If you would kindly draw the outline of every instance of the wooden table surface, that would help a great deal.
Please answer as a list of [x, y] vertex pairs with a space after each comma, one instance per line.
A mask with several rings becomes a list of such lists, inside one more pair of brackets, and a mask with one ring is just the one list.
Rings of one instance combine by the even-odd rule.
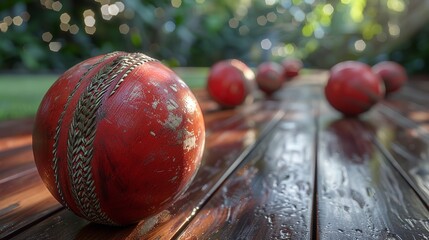
[[254, 104], [224, 111], [209, 98], [204, 90], [194, 91], [204, 111], [206, 126], [206, 145], [201, 168], [189, 189], [170, 207], [151, 219], [126, 227], [112, 227], [94, 224], [78, 217], [61, 206], [51, 195], [42, 183], [34, 163], [31, 144], [32, 119], [0, 123], [0, 239], [222, 239], [429, 239], [429, 82], [416, 84], [412, 81], [401, 90], [378, 104], [369, 112], [358, 118], [344, 118], [329, 106], [323, 95], [323, 87], [328, 75], [326, 71], [314, 70], [300, 76], [288, 83], [270, 99], [258, 100]]

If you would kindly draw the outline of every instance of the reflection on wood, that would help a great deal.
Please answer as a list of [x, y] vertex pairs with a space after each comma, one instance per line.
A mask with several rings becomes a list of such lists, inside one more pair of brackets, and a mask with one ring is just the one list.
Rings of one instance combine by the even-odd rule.
[[26, 119], [16, 120], [11, 120], [0, 122], [0, 139], [3, 139], [9, 137], [15, 137], [25, 135], [31, 135], [33, 127], [34, 121], [34, 119], [30, 118]]
[[0, 227], [0, 238], [5, 237], [26, 226], [36, 221], [61, 208], [58, 202], [50, 194], [43, 184], [35, 168], [30, 171], [23, 172], [25, 174], [7, 182], [0, 184]]
[[[372, 125], [356, 119], [348, 119], [336, 120], [340, 116], [327, 113], [320, 121], [320, 126], [318, 156], [318, 199], [317, 197], [319, 235], [320, 239], [347, 239], [351, 238], [364, 239], [421, 239], [426, 236], [429, 230], [427, 223], [429, 213], [419, 198], [397, 171], [389, 163], [386, 158], [372, 142], [374, 130]], [[356, 148], [349, 147], [359, 143]]]
[[31, 145], [26, 145], [26, 146], [10, 149], [0, 152], [0, 184], [14, 178], [15, 175], [20, 175], [24, 172], [29, 170], [35, 168], [32, 150]]
[[327, 105], [322, 91], [328, 75], [326, 71], [312, 70], [289, 82], [268, 100], [260, 99], [252, 104], [232, 109], [223, 109], [209, 98], [206, 89], [195, 90], [195, 94], [204, 113], [206, 128], [206, 144], [201, 167], [189, 189], [171, 206], [156, 216], [127, 227], [115, 227], [93, 224], [62, 208], [43, 185], [34, 163], [31, 146], [32, 119], [0, 123], [0, 238], [27, 239], [285, 239], [429, 239], [429, 99], [427, 82], [414, 88], [411, 80], [402, 91], [393, 94], [370, 111], [359, 118], [344, 118]]
[[410, 184], [425, 202], [426, 205], [429, 206], [429, 162], [426, 160], [429, 159], [429, 140], [424, 137], [425, 135], [418, 131], [418, 123], [414, 123], [408, 118], [406, 122], [397, 120], [402, 118], [395, 113], [395, 112], [377, 108], [378, 111], [373, 111], [371, 114], [371, 119], [376, 129], [376, 133], [378, 142], [386, 153], [392, 163]]
[[179, 239], [309, 239], [310, 235], [314, 168], [314, 151], [315, 125], [314, 117], [306, 106], [301, 105], [300, 114], [290, 114], [286, 111], [286, 116], [294, 116], [294, 118], [285, 118], [261, 144], [255, 149], [245, 162], [225, 183], [202, 209]]
[[[247, 147], [254, 143], [268, 123], [272, 120], [274, 115], [279, 111], [276, 103], [268, 102], [264, 103], [259, 103], [241, 108], [224, 112], [208, 114], [206, 118], [207, 137], [206, 142], [207, 147], [203, 156], [202, 165], [189, 189], [167, 210], [168, 214], [168, 221], [165, 221], [165, 217], [157, 216], [142, 222], [135, 226], [133, 231], [129, 234], [129, 238], [133, 239], [146, 238], [160, 238], [167, 239], [171, 238], [182, 225], [186, 223], [186, 219], [192, 215], [194, 209], [206, 195], [227, 170]], [[78, 234], [86, 225], [84, 220], [74, 219], [81, 222], [71, 235], [69, 231], [66, 236], [61, 228], [57, 228], [55, 224], [56, 218], [64, 219], [71, 214], [65, 210], [54, 215], [50, 218], [28, 230], [18, 237], [25, 238], [36, 235], [45, 228], [46, 225], [51, 225], [52, 237], [64, 239], [74, 239], [71, 236]], [[115, 239], [119, 237], [117, 234], [107, 234], [109, 239]], [[108, 230], [108, 227], [102, 227], [98, 228]]]
[[34, 163], [31, 145], [31, 134], [34, 119], [24, 119], [22, 120], [0, 122], [0, 238], [7, 237], [22, 228], [44, 217], [51, 212], [61, 208], [44, 186], [38, 174]]

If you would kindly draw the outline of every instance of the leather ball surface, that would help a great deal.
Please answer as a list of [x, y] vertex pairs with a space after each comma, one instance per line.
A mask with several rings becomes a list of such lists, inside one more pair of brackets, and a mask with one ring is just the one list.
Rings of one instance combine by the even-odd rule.
[[234, 107], [249, 102], [253, 101], [252, 93], [256, 87], [254, 72], [244, 63], [236, 59], [231, 59], [218, 62], [211, 67], [208, 75], [207, 84], [207, 90], [212, 99], [222, 106], [227, 107]]
[[257, 84], [260, 90], [264, 92], [268, 95], [270, 95], [278, 90], [282, 87], [284, 81], [282, 73], [283, 74], [282, 70], [283, 70], [280, 64], [273, 62], [264, 62], [259, 65], [257, 70], [256, 79]]
[[281, 64], [283, 67], [283, 76], [286, 81], [290, 80], [295, 77], [299, 75], [300, 71], [301, 70], [303, 66], [303, 62], [300, 60], [299, 59], [287, 58], [288, 59], [284, 59]]
[[385, 86], [386, 92], [386, 94], [392, 93], [397, 91], [404, 85], [407, 80], [407, 74], [405, 68], [401, 65], [395, 62], [389, 61], [384, 61], [378, 63], [372, 67], [372, 69], [376, 75], [377, 74], [381, 78]]
[[355, 61], [345, 61], [337, 64], [331, 68], [329, 78], [325, 88], [325, 94], [326, 98], [331, 105], [334, 108], [347, 116], [356, 116], [367, 111], [381, 99], [384, 97], [384, 87], [379, 77], [372, 72], [371, 68], [366, 64]]
[[37, 112], [33, 135], [33, 149], [36, 165], [42, 179], [49, 190], [58, 201], [76, 214], [93, 222], [114, 225], [124, 225], [134, 223], [163, 211], [189, 186], [200, 165], [205, 139], [205, 132], [203, 116], [197, 101], [186, 84], [171, 70], [158, 61], [140, 53], [115, 52], [88, 59], [70, 68], [53, 84], [44, 97]]

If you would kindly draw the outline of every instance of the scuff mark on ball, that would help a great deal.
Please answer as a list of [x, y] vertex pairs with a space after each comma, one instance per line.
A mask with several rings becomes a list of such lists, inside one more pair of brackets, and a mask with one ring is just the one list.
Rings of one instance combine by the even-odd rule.
[[183, 117], [170, 112], [168, 116], [168, 119], [163, 123], [162, 124], [164, 127], [172, 130], [176, 130], [179, 127], [183, 120]]
[[196, 138], [193, 132], [186, 131], [185, 141], [184, 139], [183, 144], [183, 148], [185, 151], [189, 151], [195, 148], [196, 146]]

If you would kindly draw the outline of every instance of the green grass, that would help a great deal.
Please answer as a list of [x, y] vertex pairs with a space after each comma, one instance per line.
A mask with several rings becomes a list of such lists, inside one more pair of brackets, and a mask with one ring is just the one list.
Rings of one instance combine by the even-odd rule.
[[58, 77], [57, 75], [0, 75], [0, 120], [24, 118], [34, 116], [41, 101], [44, 95], [48, 89]]
[[[34, 116], [45, 93], [58, 77], [58, 75], [51, 74], [53, 75], [0, 75], [0, 121], [30, 117]], [[208, 72], [208, 68], [176, 68], [175, 71], [188, 85], [191, 89], [200, 88], [205, 86], [205, 80]]]
[[206, 86], [206, 80], [208, 73], [209, 69], [207, 68], [177, 68], [173, 69], [181, 78], [191, 89], [202, 88]]

